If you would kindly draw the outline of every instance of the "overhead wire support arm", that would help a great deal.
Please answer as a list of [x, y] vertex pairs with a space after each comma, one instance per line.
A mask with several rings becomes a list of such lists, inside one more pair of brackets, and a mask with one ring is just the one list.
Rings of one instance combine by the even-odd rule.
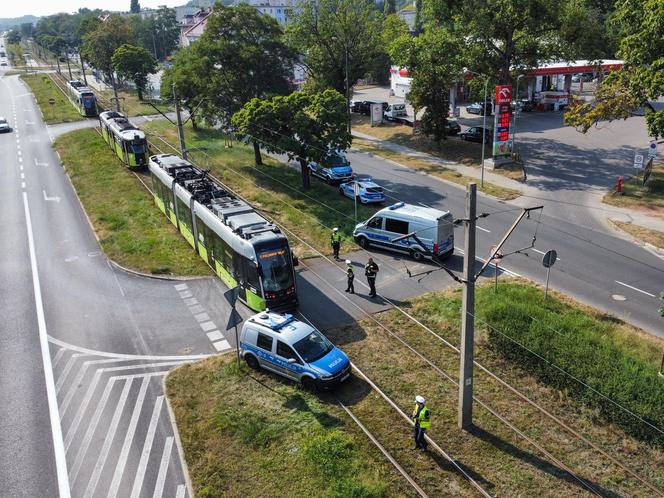
[[[414, 239], [423, 249], [423, 253], [427, 256], [431, 256], [432, 258], [435, 256], [432, 252], [428, 250], [426, 244], [418, 238], [415, 231], [398, 237], [391, 240], [392, 243], [398, 242], [402, 240], [406, 240], [410, 238]], [[439, 266], [442, 269], [454, 280], [459, 283], [465, 283], [465, 281], [456, 275], [450, 270], [446, 267], [438, 262], [436, 262]], [[406, 269], [409, 274], [410, 272]]]
[[[536, 210], [543, 209], [543, 205], [542, 205], [530, 208], [523, 208], [522, 212], [505, 234], [499, 243], [492, 252], [490, 256], [479, 271], [473, 278], [476, 280], [480, 277], [483, 272], [496, 257], [502, 247], [524, 217], [532, 211]], [[514, 252], [522, 251], [531, 247], [534, 245], [535, 237], [533, 237], [533, 241], [530, 247], [527, 247]], [[504, 258], [505, 254], [502, 255]]]

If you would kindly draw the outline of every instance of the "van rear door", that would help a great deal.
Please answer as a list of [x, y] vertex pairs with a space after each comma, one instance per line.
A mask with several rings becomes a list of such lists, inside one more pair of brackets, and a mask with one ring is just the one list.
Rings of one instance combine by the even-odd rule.
[[437, 248], [436, 255], [443, 255], [453, 250], [454, 246], [454, 221], [451, 213], [447, 212], [442, 216], [438, 218], [438, 227], [436, 240], [437, 244]]

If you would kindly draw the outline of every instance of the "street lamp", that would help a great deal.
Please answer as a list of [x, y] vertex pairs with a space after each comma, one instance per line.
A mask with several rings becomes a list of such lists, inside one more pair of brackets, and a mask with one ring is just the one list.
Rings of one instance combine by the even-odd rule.
[[515, 142], [516, 126], [519, 103], [519, 92], [518, 94], [519, 86], [519, 80], [525, 75], [518, 75], [516, 83], [515, 100], [515, 108], [513, 124], [512, 135], [512, 140], [511, 149], [513, 154], [515, 151], [514, 144]]
[[481, 170], [480, 187], [483, 188], [484, 174], [485, 145], [486, 139], [486, 117], [487, 111], [486, 107], [488, 88], [489, 79], [490, 78], [486, 77], [485, 84], [484, 97], [484, 101], [482, 106], [483, 112], [483, 126], [482, 149]]

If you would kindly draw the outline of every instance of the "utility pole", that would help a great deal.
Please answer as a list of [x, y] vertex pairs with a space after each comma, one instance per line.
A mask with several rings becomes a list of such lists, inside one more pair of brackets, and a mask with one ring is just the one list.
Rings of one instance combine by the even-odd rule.
[[345, 52], [345, 78], [346, 96], [347, 119], [348, 132], [350, 135], [351, 131], [351, 123], [350, 100], [349, 76], [348, 67], [348, 50], [347, 45], [344, 44]]
[[187, 152], [185, 142], [184, 132], [179, 102], [176, 92], [176, 87], [174, 82], [172, 88], [176, 111], [177, 124], [179, 140], [180, 141], [181, 153], [183, 159], [187, 160]]
[[66, 51], [65, 54], [68, 70], [70, 80], [73, 80], [73, 78], [71, 70], [70, 62], [69, 58], [69, 55]]
[[476, 229], [476, 196], [477, 186], [474, 182], [467, 185], [464, 255], [464, 271], [463, 275], [464, 283], [462, 302], [462, 317], [459, 386], [458, 425], [460, 429], [467, 430], [472, 426], [473, 374], [474, 350], [474, 296], [475, 276], [474, 272]]

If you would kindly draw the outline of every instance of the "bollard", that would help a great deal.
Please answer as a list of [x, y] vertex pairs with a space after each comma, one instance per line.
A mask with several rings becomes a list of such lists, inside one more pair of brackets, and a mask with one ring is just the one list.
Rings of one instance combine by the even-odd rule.
[[620, 176], [618, 177], [617, 186], [617, 192], [618, 194], [622, 194], [622, 186], [623, 180], [622, 176]]

